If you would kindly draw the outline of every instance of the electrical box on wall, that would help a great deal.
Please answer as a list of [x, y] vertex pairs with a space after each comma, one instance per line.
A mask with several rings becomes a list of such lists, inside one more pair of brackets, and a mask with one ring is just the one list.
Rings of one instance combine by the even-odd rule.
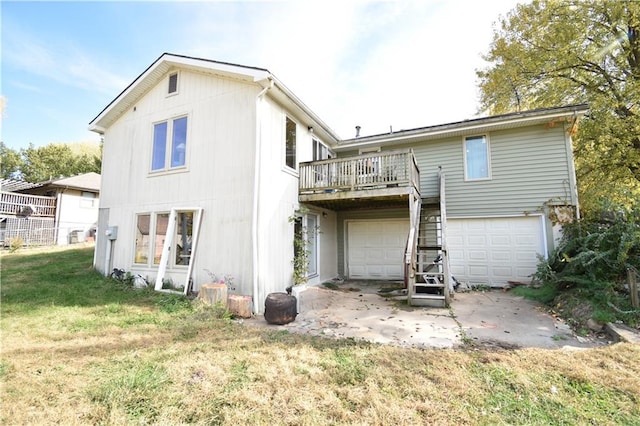
[[106, 236], [108, 240], [117, 240], [118, 228], [117, 226], [109, 226], [105, 231], [105, 236]]

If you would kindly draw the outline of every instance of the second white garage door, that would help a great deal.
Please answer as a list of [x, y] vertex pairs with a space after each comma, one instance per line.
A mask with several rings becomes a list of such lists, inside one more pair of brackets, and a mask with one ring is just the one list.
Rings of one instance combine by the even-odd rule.
[[347, 266], [349, 278], [354, 279], [369, 279], [392, 280], [404, 278], [403, 262], [406, 240], [408, 234], [409, 220], [381, 220], [379, 221], [354, 221], [348, 223], [347, 260]]
[[531, 282], [531, 276], [536, 270], [538, 260], [536, 255], [545, 253], [545, 246], [542, 222], [540, 216], [529, 216], [527, 217], [470, 219], [449, 219], [447, 225], [447, 236], [452, 274], [460, 281], [465, 281], [474, 284], [489, 284], [495, 286], [505, 285], [508, 281]]

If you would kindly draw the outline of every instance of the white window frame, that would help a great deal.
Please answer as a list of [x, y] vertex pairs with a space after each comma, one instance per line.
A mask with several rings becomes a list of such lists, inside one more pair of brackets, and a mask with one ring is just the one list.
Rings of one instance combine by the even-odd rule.
[[[190, 118], [188, 114], [180, 114], [167, 119], [156, 121], [152, 123], [151, 151], [149, 167], [151, 174], [158, 174], [178, 170], [182, 170], [187, 168], [188, 164], [187, 158], [188, 158], [187, 152], [189, 148], [190, 122]], [[174, 122], [183, 118], [186, 118], [185, 150], [184, 155], [184, 164], [175, 166], [171, 166], [172, 156]], [[164, 166], [161, 168], [154, 169], [153, 166], [154, 157], [155, 133], [156, 126], [166, 122], [167, 128], [165, 142], [164, 146], [165, 150]]]
[[[488, 134], [479, 134], [477, 135], [472, 135], [466, 136], [462, 138], [463, 161], [464, 173], [464, 180], [470, 182], [483, 181], [492, 179], [491, 151], [490, 138]], [[470, 139], [477, 139], [479, 138], [484, 138], [486, 145], [486, 157], [487, 176], [479, 177], [468, 177], [467, 156], [467, 141]]]
[[[189, 207], [185, 208], [172, 208], [169, 215], [169, 219], [166, 237], [163, 247], [160, 262], [158, 266], [158, 271], [154, 288], [157, 291], [172, 293], [182, 293], [186, 295], [189, 289], [189, 284], [193, 269], [193, 264], [197, 248], [199, 232], [203, 209], [199, 207]], [[175, 246], [177, 215], [182, 212], [191, 212], [194, 214], [193, 221], [192, 234], [191, 253], [188, 265], [182, 265], [176, 266], [175, 261], [170, 261], [172, 254], [175, 250], [171, 250]], [[164, 289], [162, 288], [166, 270], [172, 267], [182, 270], [187, 270], [182, 292]]]
[[[304, 216], [303, 220], [306, 233], [305, 238], [306, 242], [310, 245], [309, 249], [309, 266], [313, 261], [315, 265], [315, 270], [312, 270], [308, 265], [307, 278], [318, 277], [320, 268], [319, 261], [319, 234], [318, 230], [319, 224], [319, 215], [313, 213], [309, 213]], [[313, 218], [315, 225], [311, 226], [309, 223], [309, 218]]]
[[[174, 96], [178, 94], [179, 93], [180, 83], [180, 75], [179, 71], [175, 71], [168, 74], [167, 81], [167, 97]], [[176, 90], [172, 92], [170, 90], [170, 85], [171, 77], [175, 75], [176, 77]]]
[[89, 191], [81, 191], [80, 206], [82, 208], [94, 208], [96, 203], [97, 195], [96, 193]]
[[138, 262], [136, 258], [137, 254], [138, 254], [137, 249], [136, 238], [134, 238], [133, 243], [133, 265], [140, 266], [146, 266], [153, 265], [153, 261], [152, 257], [154, 244], [155, 232], [155, 213], [149, 212], [140, 212], [135, 214], [134, 219], [134, 230], [136, 237], [138, 230], [138, 218], [142, 216], [149, 216], [149, 232], [148, 237], [149, 241], [147, 247], [146, 262]]
[[[298, 171], [298, 147], [299, 143], [298, 139], [298, 125], [297, 121], [290, 117], [289, 115], [285, 114], [283, 122], [283, 158], [283, 163], [285, 170], [296, 172]], [[288, 120], [292, 122], [296, 127], [294, 151], [294, 162], [293, 167], [287, 164], [287, 122]]]
[[[335, 158], [334, 152], [323, 142], [319, 139], [313, 136], [312, 141], [312, 161], [318, 161]], [[328, 158], [315, 158], [318, 157], [322, 157], [322, 152], [324, 148]], [[319, 153], [321, 155], [315, 155]]]

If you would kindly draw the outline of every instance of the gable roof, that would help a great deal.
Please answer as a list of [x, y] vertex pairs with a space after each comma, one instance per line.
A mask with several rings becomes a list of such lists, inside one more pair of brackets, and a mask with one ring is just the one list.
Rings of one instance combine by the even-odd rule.
[[303, 119], [308, 121], [307, 126], [314, 126], [314, 131], [325, 137], [327, 143], [335, 144], [339, 139], [336, 133], [270, 72], [267, 69], [168, 53], [164, 53], [159, 57], [100, 112], [89, 124], [89, 130], [94, 131], [101, 134], [126, 111], [132, 107], [139, 98], [160, 82], [169, 71], [176, 68], [195, 70], [215, 75], [237, 79], [258, 85], [263, 89], [275, 87], [276, 91], [270, 90], [269, 95], [287, 107], [294, 109]]
[[20, 181], [14, 181], [14, 184], [9, 187], [15, 189], [5, 189], [4, 179], [2, 182], [3, 191], [29, 193], [29, 191], [36, 189], [40, 190], [50, 188], [66, 188], [83, 191], [100, 193], [101, 175], [93, 172], [83, 174], [69, 177], [63, 177], [35, 183], [31, 183]]
[[407, 143], [419, 140], [423, 141], [448, 137], [460, 136], [541, 124], [547, 124], [551, 125], [561, 120], [576, 119], [586, 113], [589, 105], [583, 104], [560, 107], [545, 108], [472, 119], [449, 123], [411, 129], [363, 137], [354, 138], [341, 141], [335, 149], [337, 151], [382, 144]]
[[52, 180], [40, 183], [42, 186], [46, 186], [64, 188], [70, 188], [93, 192], [99, 192], [101, 181], [101, 175], [94, 172], [90, 172], [88, 173], [82, 174], [70, 177], [66, 177]]

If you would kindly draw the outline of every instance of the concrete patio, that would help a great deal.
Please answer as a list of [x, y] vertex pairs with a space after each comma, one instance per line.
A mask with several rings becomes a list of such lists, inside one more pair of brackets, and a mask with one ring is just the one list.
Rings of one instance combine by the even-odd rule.
[[345, 281], [332, 290], [321, 286], [308, 288], [299, 294], [299, 314], [294, 322], [284, 325], [270, 325], [260, 316], [244, 321], [249, 325], [284, 330], [291, 332], [337, 338], [349, 338], [404, 347], [433, 348], [453, 348], [466, 344], [507, 348], [522, 348], [533, 347], [554, 349], [563, 348], [584, 348], [604, 345], [610, 343], [605, 339], [580, 337], [575, 335], [567, 324], [550, 314], [538, 304], [507, 292], [499, 290], [456, 293], [450, 308], [410, 307], [403, 301], [381, 296], [380, 289], [384, 282], [368, 281]]

